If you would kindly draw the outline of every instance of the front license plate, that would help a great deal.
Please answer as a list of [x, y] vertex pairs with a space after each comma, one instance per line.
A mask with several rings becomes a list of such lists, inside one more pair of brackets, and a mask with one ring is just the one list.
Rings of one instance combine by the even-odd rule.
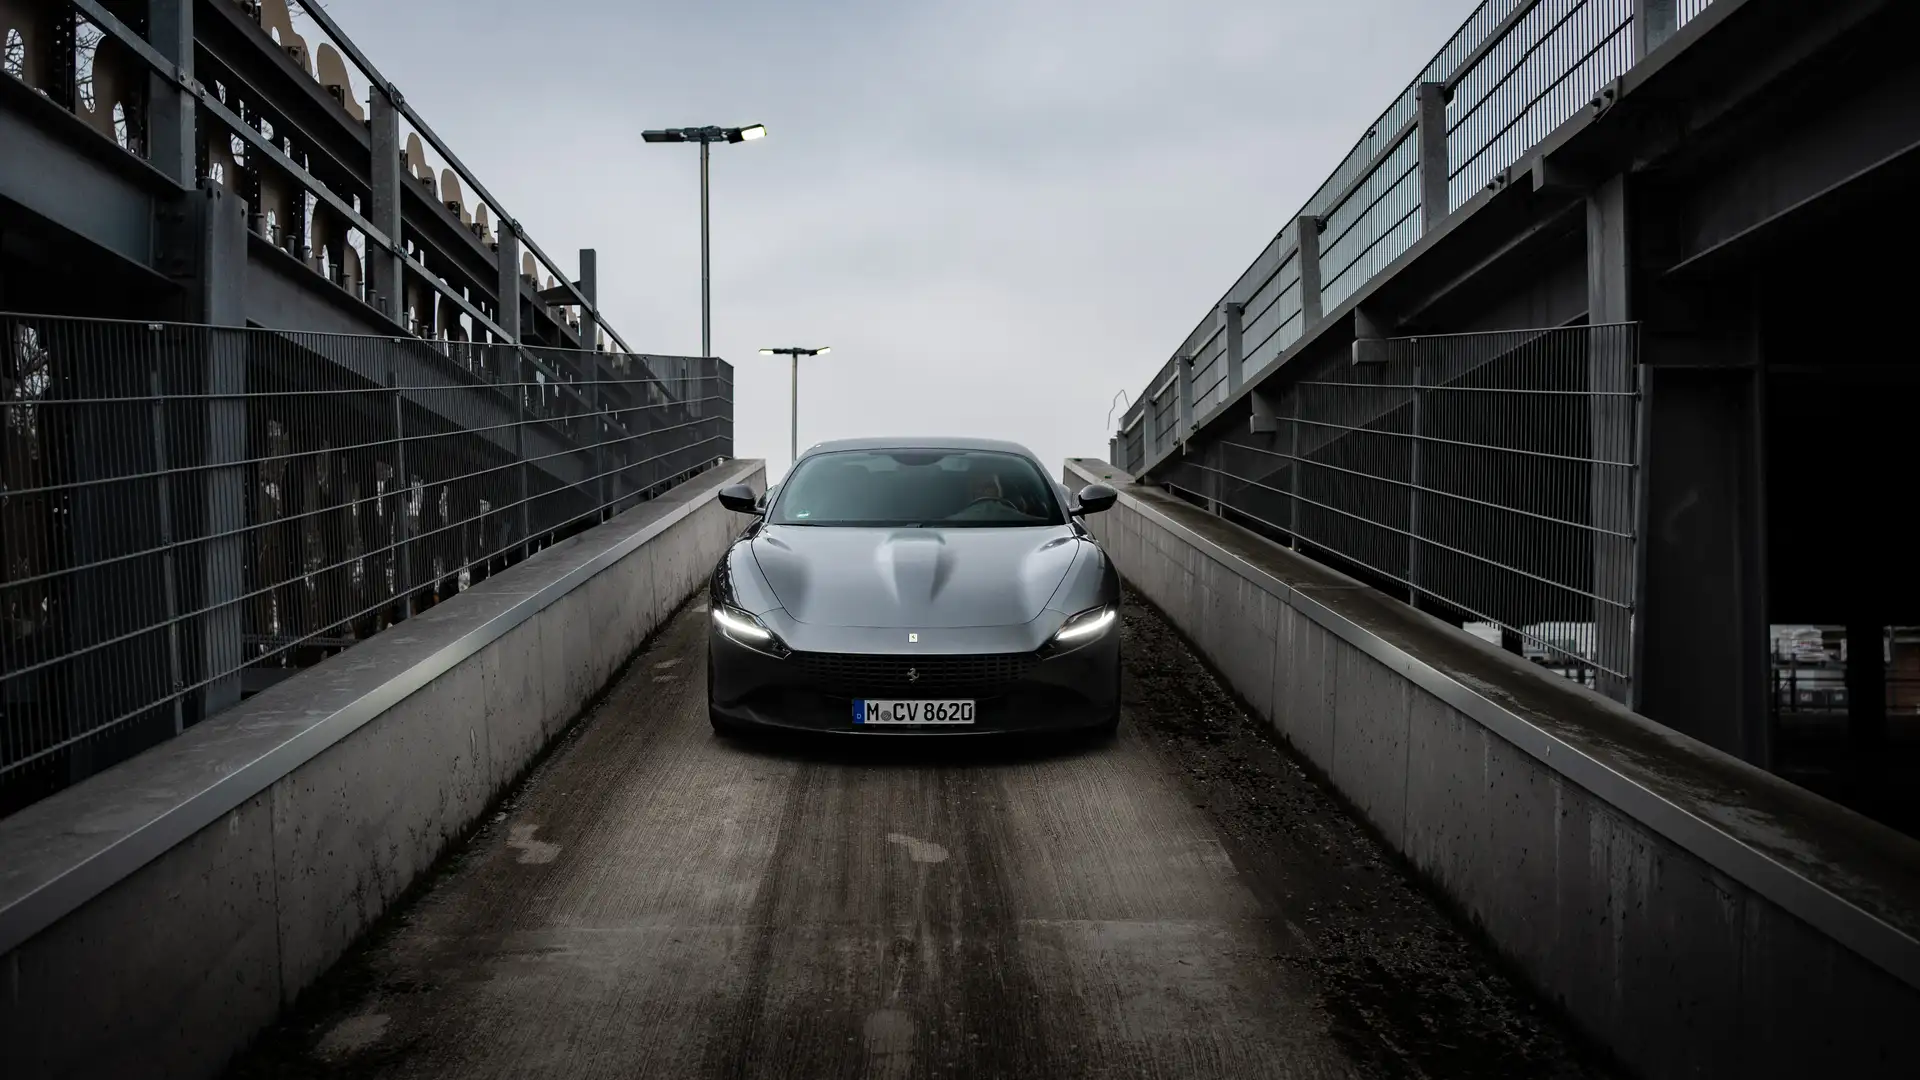
[[855, 700], [853, 704], [853, 723], [863, 725], [891, 725], [914, 726], [937, 725], [968, 725], [975, 723], [975, 702], [971, 700], [932, 700], [910, 701], [878, 700]]

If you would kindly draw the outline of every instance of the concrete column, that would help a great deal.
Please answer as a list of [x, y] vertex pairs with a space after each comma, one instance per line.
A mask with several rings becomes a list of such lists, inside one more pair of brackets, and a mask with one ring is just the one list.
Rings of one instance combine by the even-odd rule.
[[[1633, 319], [1629, 204], [1625, 177], [1615, 176], [1592, 191], [1587, 198], [1588, 305], [1590, 329], [1588, 337], [1589, 457], [1595, 462], [1631, 460], [1640, 449], [1635, 435], [1637, 407], [1617, 395], [1632, 390], [1638, 373], [1622, 354], [1632, 338], [1617, 325]], [[1589, 520], [1593, 530], [1591, 550], [1592, 593], [1603, 598], [1594, 602], [1594, 660], [1625, 677], [1599, 672], [1597, 690], [1631, 707], [1634, 699], [1632, 684], [1636, 661], [1632, 612], [1607, 599], [1632, 602], [1636, 572], [1634, 544], [1614, 538], [1635, 531], [1636, 499], [1634, 477], [1618, 468], [1596, 463], [1590, 469]]]
[[[195, 99], [183, 87], [154, 73], [149, 76], [147, 139], [149, 162], [158, 170], [185, 188], [196, 184], [197, 148], [195, 129]], [[193, 77], [194, 39], [193, 0], [147, 0], [148, 41], [186, 80]]]
[[1175, 358], [1176, 409], [1176, 421], [1175, 442], [1184, 446], [1194, 426], [1195, 412], [1193, 377], [1193, 361], [1190, 356], [1182, 355]]
[[[1596, 321], [1626, 313], [1638, 323], [1640, 366], [1636, 540], [1632, 655], [1637, 656], [1632, 706], [1645, 715], [1762, 767], [1771, 763], [1766, 531], [1764, 313], [1758, 289], [1735, 282], [1713, 287], [1663, 279], [1656, 287], [1632, 273], [1642, 258], [1657, 259], [1656, 245], [1675, 231], [1669, 201], [1652, 188], [1615, 182], [1602, 185], [1588, 201], [1590, 315]], [[1612, 521], [1601, 501], [1619, 493], [1595, 491], [1597, 519]], [[1607, 423], [1596, 423], [1595, 438], [1606, 437]], [[1596, 559], [1596, 573], [1609, 569], [1609, 561]]]
[[1302, 334], [1303, 338], [1323, 317], [1322, 284], [1320, 256], [1320, 237], [1323, 221], [1319, 217], [1304, 216], [1296, 219], [1297, 249], [1299, 268]]
[[1450, 214], [1449, 182], [1450, 178], [1446, 112], [1448, 92], [1444, 83], [1420, 83], [1417, 89], [1416, 138], [1418, 145], [1422, 224], [1422, 232], [1431, 231]]
[[1229, 399], [1240, 391], [1244, 378], [1243, 322], [1244, 304], [1226, 301], [1220, 307], [1218, 314], [1224, 339], [1223, 359], [1226, 365], [1227, 394]]
[[1632, 15], [1633, 61], [1637, 63], [1666, 41], [1678, 29], [1678, 0], [1631, 0], [1633, 6]]
[[1353, 312], [1355, 340], [1352, 344], [1352, 364], [1357, 365], [1383, 364], [1387, 361], [1386, 330], [1382, 322], [1371, 312], [1356, 306]]
[[1681, 356], [1682, 346], [1653, 342], [1646, 372], [1647, 414], [1644, 532], [1645, 560], [1636, 630], [1644, 623], [1639, 683], [1639, 712], [1763, 767], [1770, 761], [1763, 465], [1758, 448], [1763, 430], [1762, 374], [1754, 367], [1689, 367]]
[[396, 321], [405, 321], [406, 302], [402, 257], [401, 190], [404, 167], [399, 131], [399, 94], [377, 86], [370, 92], [371, 150], [371, 222], [391, 239], [396, 249], [388, 250], [369, 238], [366, 247], [370, 303]]
[[1273, 434], [1279, 431], [1280, 418], [1279, 411], [1281, 404], [1277, 396], [1262, 389], [1256, 389], [1250, 396], [1251, 413], [1250, 422], [1250, 432], [1257, 434]]

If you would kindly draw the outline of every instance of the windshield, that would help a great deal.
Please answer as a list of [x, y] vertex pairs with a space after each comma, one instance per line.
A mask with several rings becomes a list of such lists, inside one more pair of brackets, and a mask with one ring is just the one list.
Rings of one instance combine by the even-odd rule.
[[780, 525], [898, 527], [1011, 527], [1063, 525], [1060, 506], [1047, 479], [1033, 463], [1015, 454], [978, 450], [898, 449], [829, 452], [805, 459], [782, 484], [770, 520]]

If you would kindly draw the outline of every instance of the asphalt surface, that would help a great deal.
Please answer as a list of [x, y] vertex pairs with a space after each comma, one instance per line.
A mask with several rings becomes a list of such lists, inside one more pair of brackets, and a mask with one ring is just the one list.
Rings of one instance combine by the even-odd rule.
[[1130, 598], [1125, 619], [1127, 713], [1118, 739], [999, 743], [936, 740], [728, 741], [713, 736], [704, 717], [704, 602], [685, 608], [485, 825], [233, 1069], [235, 1077], [1432, 1077], [1579, 1077], [1605, 1075], [1266, 734], [1240, 711], [1156, 613]]

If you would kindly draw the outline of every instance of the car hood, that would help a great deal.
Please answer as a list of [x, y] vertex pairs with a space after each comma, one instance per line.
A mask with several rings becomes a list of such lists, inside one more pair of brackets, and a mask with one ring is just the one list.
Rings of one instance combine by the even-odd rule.
[[756, 565], [782, 608], [799, 623], [855, 627], [970, 627], [1023, 624], [1040, 616], [1083, 547], [1071, 528], [853, 528], [769, 525], [750, 542]]

